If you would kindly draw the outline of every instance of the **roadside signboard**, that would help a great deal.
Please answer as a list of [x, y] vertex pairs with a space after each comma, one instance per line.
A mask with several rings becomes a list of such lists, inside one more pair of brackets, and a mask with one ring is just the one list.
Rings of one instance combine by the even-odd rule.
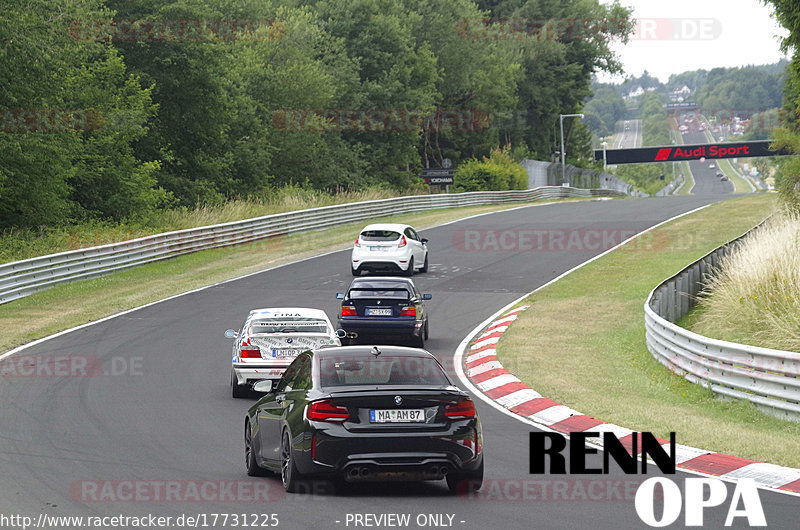
[[[727, 142], [708, 144], [677, 145], [669, 146], [622, 149], [606, 149], [605, 156], [607, 164], [620, 164], [666, 162], [678, 162], [688, 160], [713, 159], [778, 156], [785, 156], [793, 154], [783, 150], [773, 151], [769, 149], [771, 141]], [[604, 159], [604, 151], [600, 149], [594, 151], [595, 159], [599, 161]]]

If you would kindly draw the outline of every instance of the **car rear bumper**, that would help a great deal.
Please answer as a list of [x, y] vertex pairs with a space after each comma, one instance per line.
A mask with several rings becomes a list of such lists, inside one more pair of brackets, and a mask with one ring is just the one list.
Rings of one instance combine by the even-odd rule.
[[316, 445], [313, 457], [309, 454], [297, 463], [301, 472], [314, 475], [339, 475], [350, 481], [433, 480], [444, 478], [448, 473], [477, 470], [484, 455], [475, 452], [474, 436], [456, 436], [452, 433], [431, 434], [426, 436], [368, 437], [336, 436], [327, 431], [317, 431], [313, 441]]
[[233, 372], [238, 384], [251, 386], [256, 382], [263, 380], [279, 380], [286, 369], [286, 366], [280, 367], [266, 365], [257, 365], [249, 363], [247, 364], [233, 364]]
[[371, 259], [364, 261], [359, 261], [353, 260], [352, 265], [353, 270], [364, 271], [379, 271], [400, 272], [408, 270], [408, 260], [375, 260]]
[[354, 331], [360, 337], [392, 336], [395, 337], [421, 337], [423, 330], [423, 320], [409, 320], [405, 321], [370, 319], [343, 319], [339, 318], [338, 323], [339, 327], [349, 333]]

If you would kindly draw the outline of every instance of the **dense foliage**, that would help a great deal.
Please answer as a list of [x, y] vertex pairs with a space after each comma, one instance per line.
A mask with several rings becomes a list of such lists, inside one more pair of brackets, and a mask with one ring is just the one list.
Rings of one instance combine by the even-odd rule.
[[[592, 74], [621, 70], [608, 44], [615, 39], [625, 40], [631, 30], [630, 9], [596, 0], [509, 0], [477, 3], [469, 0], [28, 0], [5, 3], [0, 25], [0, 228], [50, 226], [79, 221], [136, 219], [160, 209], [220, 203], [230, 199], [260, 197], [289, 184], [323, 190], [375, 187], [405, 189], [419, 185], [419, 168], [437, 166], [446, 157], [461, 163], [486, 156], [503, 145], [544, 160], [555, 156], [559, 113], [579, 112], [590, 93]], [[517, 20], [597, 20], [595, 30], [580, 34], [521, 32], [495, 17], [513, 17]], [[82, 121], [79, 127], [54, 128], [34, 121], [30, 116], [55, 109], [75, 109]], [[573, 163], [589, 156], [587, 131], [576, 119], [569, 122], [567, 151]], [[369, 121], [377, 111], [382, 129]], [[226, 28], [224, 21], [241, 23]]]
[[481, 160], [471, 159], [459, 167], [455, 174], [455, 191], [505, 190], [516, 189], [527, 189], [528, 181], [527, 171], [510, 156], [509, 149], [493, 149], [489, 158], [485, 157]]
[[[774, 132], [775, 146], [786, 148], [800, 155], [800, 4], [790, 0], [763, 0], [774, 7], [776, 17], [780, 24], [790, 32], [782, 42], [783, 51], [791, 53], [791, 61], [786, 71], [786, 82], [784, 90], [782, 121], [784, 127]], [[800, 214], [800, 157], [794, 156], [780, 159], [776, 181], [783, 202], [794, 214]]]

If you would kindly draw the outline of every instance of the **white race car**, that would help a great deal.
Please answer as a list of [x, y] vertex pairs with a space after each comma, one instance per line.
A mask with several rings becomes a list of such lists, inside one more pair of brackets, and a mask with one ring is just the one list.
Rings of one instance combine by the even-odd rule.
[[254, 383], [263, 380], [277, 381], [295, 357], [303, 351], [342, 345], [325, 311], [308, 308], [265, 308], [251, 310], [240, 332], [230, 329], [225, 332], [225, 337], [235, 339], [232, 354], [231, 385], [233, 398], [247, 397]]
[[354, 244], [351, 256], [351, 271], [354, 276], [359, 276], [362, 271], [391, 273], [399, 273], [406, 276], [412, 276], [415, 271], [428, 272], [428, 256], [427, 239], [421, 237], [410, 225], [381, 223], [368, 225], [360, 233]]

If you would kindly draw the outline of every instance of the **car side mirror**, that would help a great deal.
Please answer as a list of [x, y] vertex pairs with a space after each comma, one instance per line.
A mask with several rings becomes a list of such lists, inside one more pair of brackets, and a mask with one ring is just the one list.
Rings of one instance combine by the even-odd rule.
[[421, 242], [426, 245], [429, 240], [426, 238], [421, 238]]
[[337, 293], [336, 296], [337, 299], [344, 299], [344, 293]]
[[225, 337], [230, 339], [239, 337], [238, 336], [238, 334], [235, 330], [231, 329], [229, 329], [225, 331]]
[[271, 393], [273, 390], [273, 384], [271, 380], [262, 380], [255, 383], [253, 387], [253, 390], [260, 393]]
[[432, 298], [432, 294], [426, 293], [424, 294], [423, 295], [423, 300], [431, 300]]

